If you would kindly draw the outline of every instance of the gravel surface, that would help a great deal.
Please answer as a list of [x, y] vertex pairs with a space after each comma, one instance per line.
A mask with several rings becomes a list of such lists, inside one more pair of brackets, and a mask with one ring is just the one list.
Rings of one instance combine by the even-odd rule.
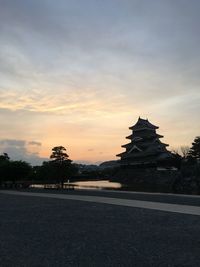
[[200, 216], [185, 215], [149, 210], [77, 201], [30, 197], [8, 195], [0, 194], [0, 230], [1, 234], [0, 243], [0, 266], [38, 266], [84, 266], [88, 267], [97, 266], [150, 266], [154, 267], [159, 266], [200, 266], [200, 243], [199, 239], [200, 229]]

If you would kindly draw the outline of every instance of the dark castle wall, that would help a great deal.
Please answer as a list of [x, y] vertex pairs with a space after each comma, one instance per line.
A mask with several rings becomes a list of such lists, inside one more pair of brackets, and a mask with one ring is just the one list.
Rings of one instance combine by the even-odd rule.
[[144, 169], [124, 168], [120, 168], [113, 176], [112, 181], [117, 181], [123, 184], [123, 189], [128, 190], [138, 191], [157, 192], [174, 192], [175, 190], [174, 185], [179, 176], [179, 172], [177, 171], [173, 171], [167, 170], [163, 171], [159, 171], [154, 168]]

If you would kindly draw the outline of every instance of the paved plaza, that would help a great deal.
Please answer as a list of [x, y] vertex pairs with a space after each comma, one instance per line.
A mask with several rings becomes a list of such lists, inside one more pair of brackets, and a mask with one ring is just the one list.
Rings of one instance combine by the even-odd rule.
[[0, 245], [0, 258], [1, 266], [84, 266], [88, 267], [99, 266], [168, 266], [200, 266], [200, 243], [199, 239], [200, 229], [200, 218], [199, 214], [200, 204], [200, 197], [194, 197], [157, 194], [92, 191], [75, 191], [32, 190], [28, 191], [1, 191], [0, 196], [0, 230], [1, 234]]

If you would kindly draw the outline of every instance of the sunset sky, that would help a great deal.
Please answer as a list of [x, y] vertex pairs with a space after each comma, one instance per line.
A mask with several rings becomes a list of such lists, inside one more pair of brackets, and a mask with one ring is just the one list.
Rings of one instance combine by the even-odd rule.
[[175, 149], [186, 144], [190, 146], [195, 136], [200, 135], [200, 0], [56, 0], [0, 0], [0, 119], [1, 123], [0, 138], [0, 153], [7, 152], [12, 159], [22, 159], [36, 165], [50, 156], [51, 148], [57, 145], [65, 146], [71, 159], [78, 162], [94, 163], [109, 160], [117, 159], [115, 155], [123, 151], [121, 145], [129, 142], [124, 138], [132, 133], [128, 128], [136, 122], [139, 116], [147, 118], [154, 124], [160, 126], [158, 133], [164, 135], [164, 142], [170, 144], [170, 149]]

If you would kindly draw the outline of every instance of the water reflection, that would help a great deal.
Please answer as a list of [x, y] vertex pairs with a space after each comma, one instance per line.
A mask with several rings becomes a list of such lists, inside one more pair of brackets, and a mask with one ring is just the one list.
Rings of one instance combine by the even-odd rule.
[[74, 183], [76, 186], [76, 188], [83, 189], [117, 189], [121, 188], [121, 184], [119, 183], [114, 182], [110, 182], [106, 180], [101, 180], [99, 181], [79, 181]]
[[[119, 189], [122, 187], [120, 183], [112, 182], [107, 181], [109, 180], [98, 180], [96, 181], [78, 181], [71, 183], [66, 183], [64, 184], [64, 188], [73, 187], [76, 189], [100, 189], [98, 190], [107, 189]], [[59, 185], [51, 184], [33, 184], [32, 183], [31, 188], [57, 188], [58, 186]]]

